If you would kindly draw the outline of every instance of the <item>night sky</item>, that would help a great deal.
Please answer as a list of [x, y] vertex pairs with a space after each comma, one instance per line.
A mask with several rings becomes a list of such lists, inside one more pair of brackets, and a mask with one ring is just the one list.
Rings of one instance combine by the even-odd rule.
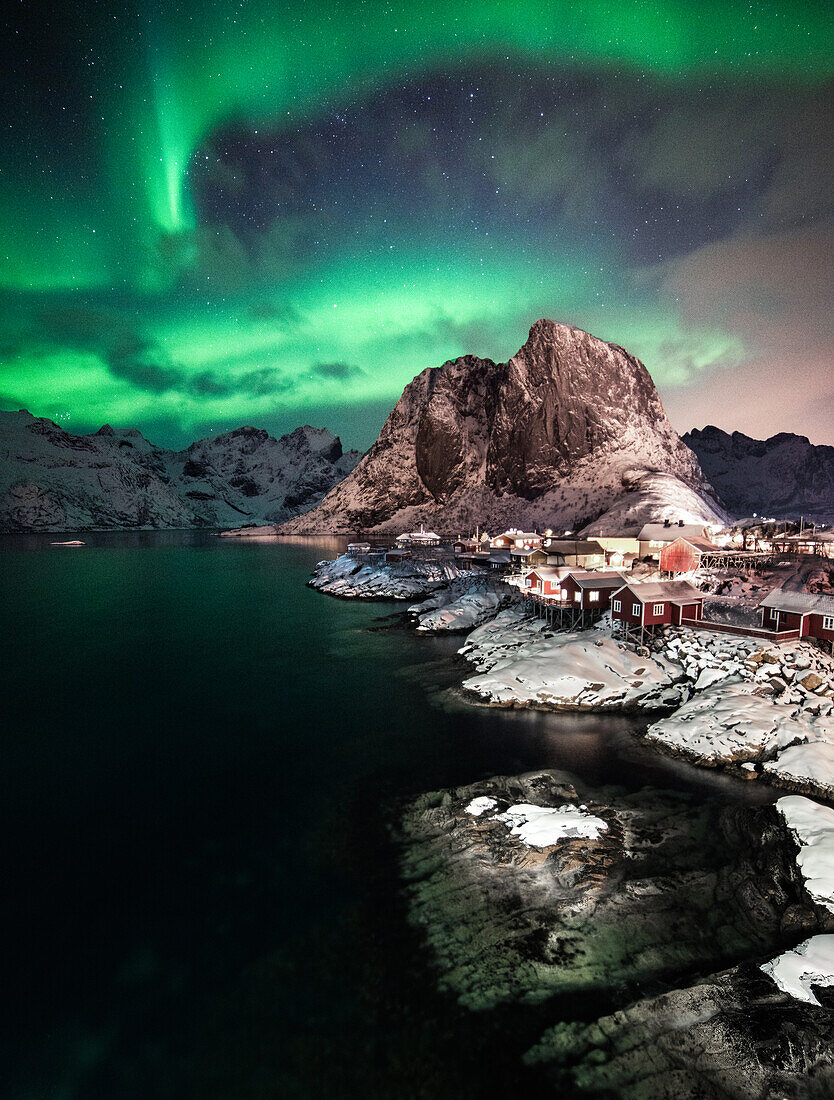
[[665, 0], [575, 2], [302, 2], [80, 3], [10, 5], [2, 47], [0, 184], [0, 409], [25, 407], [76, 432], [111, 424], [140, 427], [156, 443], [175, 444], [250, 422], [280, 433], [305, 422], [329, 426], [349, 445], [368, 447], [403, 386], [419, 371], [465, 352], [506, 360], [539, 316], [574, 323], [639, 355], [650, 369], [677, 430], [713, 423], [760, 437], [785, 429], [834, 444], [834, 3]]

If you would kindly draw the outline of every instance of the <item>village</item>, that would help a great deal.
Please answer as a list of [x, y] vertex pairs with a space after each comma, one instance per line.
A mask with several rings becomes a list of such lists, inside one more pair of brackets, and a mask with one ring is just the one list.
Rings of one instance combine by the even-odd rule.
[[[398, 535], [393, 547], [374, 546], [368, 542], [351, 542], [347, 555], [366, 565], [398, 565], [411, 560], [440, 562], [451, 557], [460, 570], [487, 574], [518, 591], [551, 626], [571, 631], [589, 629], [608, 613], [618, 636], [640, 646], [654, 639], [666, 627], [680, 627], [762, 639], [778, 644], [808, 638], [830, 653], [834, 651], [834, 563], [828, 572], [825, 564], [834, 560], [834, 532], [823, 530], [749, 537], [747, 527], [723, 529], [680, 521], [645, 524], [636, 536], [616, 534], [583, 538], [511, 528], [495, 536], [477, 531], [471, 536], [450, 541], [423, 529]], [[711, 614], [710, 610], [725, 611], [730, 603], [733, 616]]]

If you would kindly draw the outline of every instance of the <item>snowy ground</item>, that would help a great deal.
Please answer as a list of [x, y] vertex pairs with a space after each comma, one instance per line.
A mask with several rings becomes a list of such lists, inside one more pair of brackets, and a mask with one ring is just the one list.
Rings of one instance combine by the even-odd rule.
[[674, 672], [665, 661], [638, 656], [632, 648], [614, 640], [607, 627], [588, 632], [572, 633], [554, 632], [543, 620], [529, 617], [523, 612], [509, 609], [474, 631], [459, 652], [473, 664], [480, 674], [464, 680], [463, 688], [488, 703], [498, 706], [593, 710], [663, 707], [675, 705], [684, 698], [680, 687], [674, 683]]
[[651, 726], [646, 737], [658, 745], [708, 765], [748, 764], [774, 784], [834, 800], [834, 660], [806, 640], [777, 646], [749, 639], [684, 629], [666, 632], [656, 647], [659, 658], [679, 664], [691, 684], [694, 696], [674, 713]]

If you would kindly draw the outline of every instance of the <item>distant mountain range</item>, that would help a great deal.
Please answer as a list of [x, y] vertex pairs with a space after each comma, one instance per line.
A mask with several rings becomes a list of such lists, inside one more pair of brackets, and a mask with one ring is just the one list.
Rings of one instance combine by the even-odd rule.
[[279, 522], [315, 505], [333, 485], [352, 470], [362, 455], [356, 451], [343, 453], [340, 440], [327, 430], [304, 426], [277, 440], [261, 429], [246, 427], [196, 442], [183, 451], [170, 451], [153, 445], [136, 429], [116, 430], [107, 425], [91, 435], [73, 435], [49, 420], [36, 418], [25, 411], [0, 413], [0, 531], [80, 531], [97, 529], [226, 527], [252, 523]]
[[649, 520], [677, 519], [722, 523], [727, 519], [694, 455], [670, 425], [645, 365], [621, 348], [568, 325], [540, 319], [531, 329], [527, 343], [505, 364], [468, 355], [422, 372], [407, 386], [376, 441], [357, 467], [314, 509], [279, 526], [282, 534], [365, 531], [394, 532], [424, 524], [445, 533], [467, 531], [478, 522], [491, 530], [508, 526], [580, 528], [592, 524], [593, 532], [636, 530]]
[[701, 430], [695, 429], [683, 436], [683, 440], [696, 454], [704, 472], [726, 506], [737, 516], [764, 515], [780, 518], [804, 518], [821, 523], [834, 523], [834, 446], [812, 445], [806, 437], [783, 432], [763, 441], [753, 439], [739, 432], [727, 433], [711, 425]]

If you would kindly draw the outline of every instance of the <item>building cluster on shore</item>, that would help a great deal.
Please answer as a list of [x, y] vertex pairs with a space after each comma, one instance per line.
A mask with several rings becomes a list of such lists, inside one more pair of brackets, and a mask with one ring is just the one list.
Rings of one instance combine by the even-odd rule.
[[807, 536], [784, 536], [757, 541], [754, 549], [733, 545], [731, 538], [719, 536], [717, 527], [668, 521], [645, 524], [636, 536], [617, 534], [580, 539], [569, 533], [540, 532], [511, 528], [492, 536], [478, 530], [471, 536], [449, 541], [426, 529], [400, 534], [392, 547], [374, 547], [368, 542], [351, 542], [347, 552], [393, 565], [420, 553], [452, 553], [458, 563], [468, 569], [496, 574], [534, 603], [537, 611], [553, 623], [572, 630], [591, 626], [608, 612], [622, 635], [640, 642], [663, 627], [684, 625], [766, 637], [779, 642], [811, 637], [834, 649], [834, 596], [776, 590], [763, 599], [757, 609], [761, 618], [758, 627], [708, 623], [704, 619], [704, 594], [692, 582], [698, 570], [751, 570], [773, 565], [776, 554], [813, 554], [826, 559], [834, 549], [834, 541], [824, 533]]

